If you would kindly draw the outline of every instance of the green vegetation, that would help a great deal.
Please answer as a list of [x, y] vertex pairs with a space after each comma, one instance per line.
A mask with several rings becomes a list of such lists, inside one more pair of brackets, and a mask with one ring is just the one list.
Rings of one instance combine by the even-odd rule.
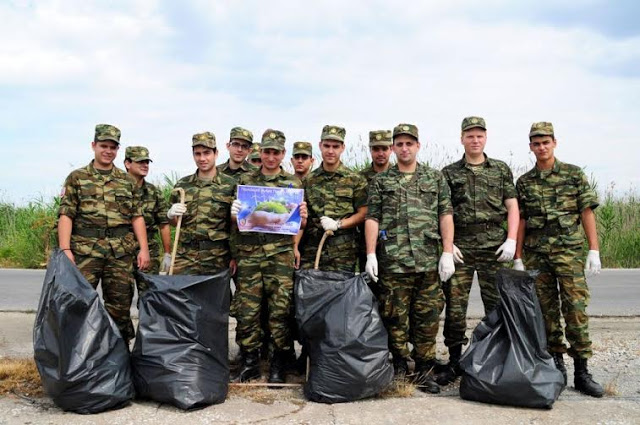
[[278, 214], [285, 214], [289, 212], [285, 205], [279, 202], [273, 201], [266, 201], [258, 204], [254, 210], [255, 211], [261, 211]]
[[608, 190], [601, 202], [600, 206], [595, 210], [596, 214], [601, 256], [603, 267], [618, 268], [635, 268], [640, 267], [640, 200], [635, 193], [630, 193], [623, 197], [613, 197], [612, 190]]

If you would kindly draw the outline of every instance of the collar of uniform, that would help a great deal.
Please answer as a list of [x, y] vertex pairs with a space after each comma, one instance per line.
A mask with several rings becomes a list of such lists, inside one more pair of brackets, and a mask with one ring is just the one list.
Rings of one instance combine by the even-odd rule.
[[[487, 156], [485, 152], [483, 155], [485, 159], [483, 163], [476, 165], [492, 167], [496, 164], [494, 164], [492, 159]], [[457, 165], [461, 168], [471, 166], [471, 165], [467, 163], [465, 156], [465, 154], [463, 154], [461, 160], [457, 162]]]
[[[399, 170], [398, 164], [395, 164], [390, 167], [389, 167], [387, 171], [389, 175], [393, 175], [396, 176], [400, 175], [405, 174]], [[418, 175], [422, 175], [427, 170], [427, 166], [423, 164], [417, 162], [415, 171]]]
[[[557, 158], [554, 158], [554, 165], [550, 171], [552, 172], [550, 173], [558, 173], [562, 164]], [[537, 165], [534, 166], [535, 174], [538, 178], [543, 170], [538, 169]]]
[[88, 165], [86, 168], [88, 172], [89, 172], [95, 175], [104, 177], [109, 179], [112, 178], [122, 178], [127, 176], [128, 174], [125, 173], [116, 166], [114, 165], [111, 171], [108, 175], [104, 175], [102, 174], [95, 168], [94, 163], [95, 160], [92, 160]]
[[323, 166], [323, 161], [318, 168], [318, 175], [323, 175], [321, 174], [329, 175], [336, 174], [342, 176], [346, 175], [349, 171], [349, 170], [341, 161], [340, 164], [336, 170], [332, 172], [326, 171]]
[[[244, 171], [252, 171], [256, 169], [257, 167], [245, 160], [241, 163], [240, 168]], [[221, 170], [224, 171], [230, 169], [230, 160], [228, 159], [227, 161], [222, 164], [221, 165]]]
[[[196, 169], [195, 173], [190, 176], [189, 177], [189, 182], [197, 185], [200, 184], [206, 184], [203, 182], [205, 181], [198, 178], [198, 170]], [[212, 178], [210, 182], [220, 183], [220, 173], [216, 171], [216, 175]], [[209, 182], [205, 183], [208, 184]]]
[[256, 168], [256, 170], [254, 171], [259, 178], [268, 181], [270, 181], [278, 179], [282, 177], [286, 177], [286, 173], [281, 165], [279, 168], [279, 172], [276, 174], [270, 175], [266, 175], [261, 172], [261, 166], [260, 168]]

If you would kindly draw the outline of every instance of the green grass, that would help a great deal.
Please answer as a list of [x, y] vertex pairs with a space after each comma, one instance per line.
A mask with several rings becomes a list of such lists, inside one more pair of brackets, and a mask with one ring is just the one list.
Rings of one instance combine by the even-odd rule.
[[597, 219], [597, 223], [601, 257], [603, 267], [616, 268], [635, 268], [640, 267], [640, 200], [635, 193], [630, 193], [622, 197], [614, 197], [610, 189], [601, 200], [601, 204], [595, 211]]

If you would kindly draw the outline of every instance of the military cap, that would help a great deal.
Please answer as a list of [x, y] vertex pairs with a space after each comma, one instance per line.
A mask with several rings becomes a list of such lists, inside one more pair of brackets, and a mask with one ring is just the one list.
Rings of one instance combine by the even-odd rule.
[[330, 125], [325, 125], [322, 130], [321, 136], [321, 140], [334, 140], [339, 141], [344, 143], [346, 131], [343, 127]]
[[267, 129], [263, 134], [260, 149], [265, 149], [269, 148], [278, 150], [282, 151], [285, 150], [285, 141], [286, 141], [284, 133], [278, 130], [271, 129]]
[[302, 141], [299, 141], [293, 144], [293, 155], [300, 154], [305, 154], [311, 156], [312, 156], [312, 145], [311, 143]]
[[461, 130], [464, 131], [474, 128], [480, 128], [484, 130], [486, 130], [486, 125], [485, 120], [481, 117], [474, 116], [470, 116], [463, 119], [461, 126]]
[[193, 135], [192, 142], [192, 147], [198, 146], [202, 146], [207, 147], [212, 149], [216, 149], [216, 139], [214, 134], [210, 132], [204, 132], [202, 133], [198, 133]]
[[121, 131], [117, 127], [107, 124], [98, 124], [95, 128], [95, 132], [94, 141], [101, 141], [110, 140], [115, 142], [119, 144], [120, 143]]
[[529, 139], [534, 136], [543, 136], [547, 135], [550, 136], [554, 136], [554, 131], [552, 123], [548, 122], [537, 122], [532, 124], [529, 135]]
[[396, 126], [393, 130], [393, 139], [400, 135], [405, 134], [409, 135], [413, 137], [417, 140], [418, 140], [418, 127], [412, 124], [401, 123]]
[[258, 143], [254, 143], [252, 146], [250, 154], [248, 156], [248, 160], [259, 159], [260, 157], [260, 144]]
[[126, 148], [125, 155], [125, 159], [129, 159], [134, 162], [138, 162], [146, 160], [151, 161], [149, 156], [149, 152], [147, 148], [142, 146], [130, 146]]
[[237, 139], [244, 140], [250, 143], [253, 143], [253, 136], [252, 132], [241, 127], [235, 127], [231, 129], [230, 134], [230, 140], [233, 139]]
[[382, 146], [392, 146], [392, 135], [391, 131], [387, 130], [377, 130], [369, 132], [369, 147]]

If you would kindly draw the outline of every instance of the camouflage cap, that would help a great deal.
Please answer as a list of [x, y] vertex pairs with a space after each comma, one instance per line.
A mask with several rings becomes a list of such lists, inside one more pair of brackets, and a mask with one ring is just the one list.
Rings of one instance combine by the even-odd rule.
[[339, 141], [344, 143], [345, 139], [346, 131], [343, 127], [330, 125], [325, 125], [322, 130], [321, 136], [321, 140], [334, 140]]
[[377, 130], [369, 132], [369, 147], [384, 146], [392, 146], [392, 135], [391, 131], [387, 130]]
[[95, 132], [94, 141], [101, 141], [110, 140], [115, 142], [119, 144], [120, 143], [121, 131], [116, 127], [112, 125], [106, 124], [98, 124], [95, 128]]
[[208, 132], [198, 133], [193, 135], [192, 140], [192, 147], [198, 146], [202, 146], [207, 147], [212, 149], [216, 149], [216, 139], [214, 133]]
[[285, 143], [286, 139], [284, 133], [278, 130], [270, 129], [266, 129], [262, 136], [262, 142], [260, 146], [261, 149], [265, 149], [269, 148], [278, 150], [283, 151], [285, 150]]
[[406, 134], [412, 136], [417, 140], [418, 140], [418, 127], [412, 124], [401, 123], [396, 126], [393, 130], [393, 134], [392, 136], [394, 140], [398, 135]]
[[125, 159], [129, 159], [134, 162], [138, 162], [147, 160], [150, 161], [149, 152], [147, 148], [142, 146], [130, 146], [126, 148], [125, 155]]
[[548, 122], [537, 122], [532, 124], [529, 135], [529, 139], [534, 136], [543, 136], [547, 135], [550, 136], [554, 136], [554, 131], [552, 123]]
[[305, 154], [311, 156], [312, 156], [312, 144], [309, 142], [299, 141], [293, 144], [293, 155], [300, 154]]
[[230, 140], [233, 139], [237, 139], [244, 140], [250, 143], [253, 143], [253, 136], [252, 132], [241, 127], [235, 127], [231, 129], [230, 134]]
[[474, 116], [470, 116], [463, 119], [461, 126], [461, 130], [464, 131], [474, 128], [480, 128], [484, 130], [486, 130], [486, 125], [485, 120], [481, 117]]
[[248, 156], [248, 160], [259, 159], [260, 157], [260, 144], [258, 143], [254, 143], [252, 146], [251, 151]]

